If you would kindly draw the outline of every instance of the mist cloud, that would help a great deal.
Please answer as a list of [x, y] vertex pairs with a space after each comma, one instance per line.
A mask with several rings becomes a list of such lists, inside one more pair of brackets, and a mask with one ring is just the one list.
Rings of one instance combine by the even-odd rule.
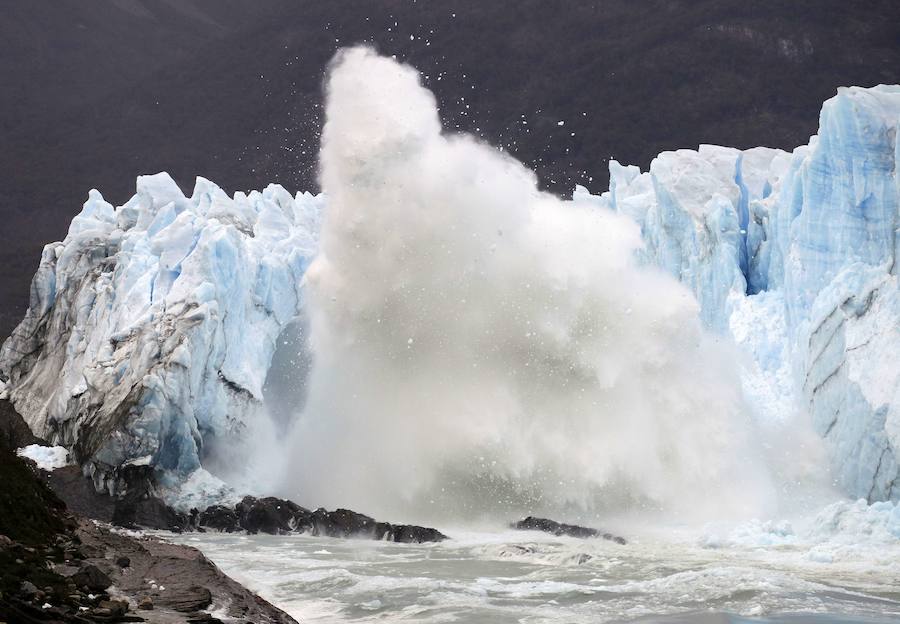
[[628, 219], [594, 207], [565, 202], [538, 190], [535, 175], [514, 159], [470, 137], [443, 134], [434, 97], [421, 84], [417, 71], [362, 47], [343, 50], [334, 61], [327, 83], [327, 105], [320, 160], [322, 184], [328, 200], [320, 253], [306, 277], [314, 365], [308, 383], [308, 400], [290, 440], [291, 458], [282, 488], [302, 503], [353, 508], [391, 518], [450, 513], [469, 516], [479, 509], [595, 508], [598, 504], [649, 504], [672, 510], [754, 511], [767, 502], [769, 484], [759, 465], [731, 351], [702, 330], [692, 294], [668, 275], [636, 264], [632, 252], [642, 244], [637, 226]]

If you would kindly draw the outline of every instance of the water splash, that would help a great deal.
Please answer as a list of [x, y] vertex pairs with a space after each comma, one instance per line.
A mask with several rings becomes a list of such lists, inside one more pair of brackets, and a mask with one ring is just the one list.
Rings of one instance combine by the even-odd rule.
[[673, 278], [635, 263], [632, 252], [642, 244], [636, 224], [602, 209], [562, 201], [538, 190], [534, 174], [512, 158], [468, 136], [442, 134], [434, 96], [421, 85], [417, 71], [362, 47], [340, 51], [330, 70], [320, 165], [328, 205], [319, 254], [306, 276], [314, 360], [305, 409], [290, 437], [290, 459], [281, 490], [305, 504], [352, 507], [388, 518], [467, 517], [488, 511], [593, 510], [603, 506], [644, 505], [684, 514], [754, 513], [770, 504], [772, 489], [755, 445], [731, 350], [702, 330], [694, 297]]

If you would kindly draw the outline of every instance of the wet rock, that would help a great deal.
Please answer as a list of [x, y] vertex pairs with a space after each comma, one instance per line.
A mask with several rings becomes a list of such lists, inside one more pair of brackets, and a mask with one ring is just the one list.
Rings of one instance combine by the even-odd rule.
[[239, 520], [240, 526], [249, 533], [253, 534], [261, 532], [271, 534], [286, 533], [301, 529], [309, 525], [310, 512], [291, 501], [272, 497], [259, 499], [248, 496], [235, 506], [235, 512]]
[[229, 532], [244, 530], [250, 533], [284, 534], [291, 532], [305, 532], [314, 535], [340, 538], [355, 537], [367, 537], [371, 539], [413, 543], [441, 541], [448, 538], [436, 529], [411, 525], [394, 525], [376, 520], [364, 514], [341, 508], [334, 511], [328, 511], [323, 508], [310, 511], [289, 500], [270, 497], [258, 499], [248, 495], [232, 509], [221, 505], [212, 506], [196, 515], [196, 527]]
[[123, 498], [116, 501], [111, 523], [128, 528], [140, 527], [144, 528], [168, 530], [175, 532], [182, 532], [187, 525], [187, 517], [168, 506], [160, 498], [146, 492], [138, 494], [128, 494]]
[[108, 575], [98, 568], [96, 565], [87, 563], [81, 566], [78, 571], [70, 577], [77, 586], [86, 588], [93, 591], [103, 591], [110, 587], [112, 582]]
[[615, 542], [619, 544], [626, 544], [626, 540], [621, 537], [615, 536], [609, 533], [604, 533], [595, 529], [576, 525], [561, 523], [548, 519], [530, 516], [512, 524], [510, 528], [521, 530], [532, 530], [544, 532], [559, 536], [567, 536], [579, 538], [600, 538]]
[[369, 535], [374, 537], [376, 522], [373, 518], [347, 509], [339, 509], [329, 513], [323, 507], [313, 511], [313, 534], [334, 537], [345, 537]]
[[188, 624], [224, 624], [221, 620], [215, 617], [208, 613], [197, 613], [189, 616], [188, 621], [187, 619]]
[[156, 599], [156, 604], [184, 613], [188, 613], [205, 609], [212, 603], [212, 595], [209, 589], [205, 587], [193, 585], [188, 587], [172, 589]]
[[223, 532], [230, 533], [237, 531], [241, 529], [238, 515], [234, 509], [221, 505], [213, 505], [197, 515], [195, 525], [199, 528], [207, 528]]
[[20, 591], [21, 595], [27, 598], [31, 598], [35, 596], [39, 591], [37, 587], [31, 582], [26, 580], [21, 585]]
[[126, 601], [120, 600], [104, 600], [99, 603], [98, 607], [101, 609], [105, 609], [109, 610], [112, 616], [116, 617], [124, 615], [129, 609], [129, 605]]
[[423, 527], [414, 525], [393, 525], [391, 535], [390, 541], [405, 543], [418, 543], [439, 542], [449, 538], [434, 528]]

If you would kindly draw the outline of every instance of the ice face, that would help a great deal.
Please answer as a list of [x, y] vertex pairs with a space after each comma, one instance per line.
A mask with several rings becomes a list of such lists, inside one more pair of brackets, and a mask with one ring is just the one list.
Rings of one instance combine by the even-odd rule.
[[210, 181], [198, 179], [191, 198], [186, 198], [167, 174], [138, 177], [136, 196], [116, 209], [93, 190], [81, 213], [74, 218], [64, 241], [47, 245], [33, 283], [28, 315], [0, 351], [0, 367], [12, 401], [37, 433], [72, 449], [76, 460], [92, 472], [98, 488], [116, 490], [116, 470], [123, 465], [151, 465], [177, 480], [196, 470], [210, 445], [228, 446], [268, 425], [262, 405], [262, 389], [279, 334], [298, 314], [302, 304], [301, 279], [316, 249], [321, 198], [306, 194], [293, 197], [278, 185], [230, 198]]
[[823, 106], [819, 134], [791, 154], [762, 148], [744, 151], [709, 146], [660, 154], [645, 173], [610, 162], [610, 191], [599, 198], [576, 192], [575, 201], [594, 201], [634, 218], [642, 227], [645, 260], [658, 264], [690, 287], [701, 304], [701, 317], [711, 329], [731, 334], [752, 358], [744, 373], [744, 389], [765, 417], [797, 407], [826, 441], [835, 478], [849, 494], [875, 500], [900, 498], [900, 415], [898, 411], [900, 326], [897, 266], [900, 190], [896, 168], [900, 155], [900, 86], [843, 89]]
[[[611, 161], [609, 191], [598, 197], [576, 188], [573, 203], [599, 211], [612, 210], [637, 222], [644, 245], [636, 252], [642, 262], [659, 265], [691, 289], [707, 328], [733, 339], [744, 351], [741, 383], [760, 423], [777, 429], [792, 463], [802, 442], [782, 436], [785, 421], [805, 420], [825, 442], [833, 478], [849, 494], [871, 500], [900, 499], [900, 365], [900, 293], [897, 263], [900, 191], [896, 168], [900, 155], [900, 86], [843, 89], [823, 106], [819, 134], [791, 153], [764, 148], [743, 150], [712, 146], [659, 154], [647, 172]], [[64, 241], [46, 246], [33, 283], [28, 314], [0, 351], [0, 396], [8, 396], [37, 433], [66, 446], [94, 475], [97, 486], [115, 490], [117, 468], [142, 463], [156, 467], [187, 500], [208, 499], [222, 485], [200, 467], [217, 447], [227, 455], [244, 439], [261, 436], [271, 424], [262, 404], [263, 388], [279, 335], [297, 319], [305, 303], [301, 281], [317, 251], [323, 196], [290, 195], [280, 187], [229, 197], [213, 183], [199, 178], [190, 199], [165, 175], [139, 177], [136, 196], [116, 209], [93, 190]], [[366, 128], [347, 133], [332, 164], [370, 162], [357, 139]], [[417, 127], [437, 134], [437, 117], [411, 118], [395, 140], [415, 143]], [[809, 471], [826, 472], [824, 462], [809, 460]], [[509, 199], [510, 193], [494, 187], [498, 198]]]

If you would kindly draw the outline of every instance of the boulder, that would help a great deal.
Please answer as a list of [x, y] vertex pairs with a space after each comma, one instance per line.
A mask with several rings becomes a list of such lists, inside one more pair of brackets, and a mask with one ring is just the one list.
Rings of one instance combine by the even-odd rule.
[[531, 530], [544, 532], [559, 536], [566, 536], [580, 538], [600, 538], [613, 541], [619, 544], [627, 544], [625, 539], [611, 534], [602, 532], [596, 529], [575, 525], [561, 523], [548, 519], [531, 516], [512, 524], [511, 528], [519, 530]]
[[76, 586], [85, 588], [92, 591], [103, 591], [109, 588], [113, 584], [108, 575], [101, 570], [94, 564], [87, 563], [82, 565], [75, 574], [70, 577]]
[[214, 505], [199, 513], [196, 520], [196, 526], [200, 528], [207, 528], [223, 532], [230, 533], [237, 531], [241, 529], [239, 517], [234, 509], [221, 505]]
[[413, 525], [393, 525], [388, 540], [401, 543], [420, 543], [437, 542], [447, 540], [447, 536], [434, 528], [424, 527]]

